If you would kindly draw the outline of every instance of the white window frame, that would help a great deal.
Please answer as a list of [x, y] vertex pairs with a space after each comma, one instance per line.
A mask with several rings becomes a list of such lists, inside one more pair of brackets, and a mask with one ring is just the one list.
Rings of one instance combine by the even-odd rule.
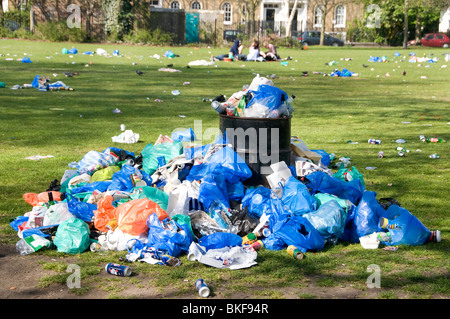
[[[224, 12], [224, 24], [226, 25], [230, 25], [232, 24], [233, 16], [233, 8], [231, 3], [229, 2], [224, 2], [221, 6], [221, 8]], [[229, 8], [229, 13], [227, 10], [226, 6], [230, 7]], [[227, 15], [229, 15], [229, 20], [226, 19]]]
[[[160, 8], [161, 7], [160, 0], [157, 0], [158, 4], [155, 5], [155, 4], [150, 3], [150, 7]], [[156, 0], [155, 1], [156, 3]]]
[[[181, 9], [181, 3], [179, 1], [175, 0], [176, 1], [172, 1], [170, 4], [170, 8], [173, 9]], [[177, 6], [174, 6], [175, 5]]]
[[242, 4], [242, 11], [241, 24], [246, 24], [246, 20], [247, 16], [246, 18], [247, 9], [247, 5], [245, 4], [246, 3]]
[[[320, 6], [316, 6], [314, 9], [314, 27], [321, 27], [322, 25], [322, 19], [323, 11], [324, 11]], [[316, 23], [316, 21], [317, 20], [320, 22]], [[320, 15], [318, 14], [319, 12], [320, 14]], [[320, 19], [317, 19], [318, 18]]]
[[[201, 10], [202, 8], [202, 4], [201, 2], [196, 0], [197, 1], [193, 1], [191, 4], [191, 9], [194, 10]], [[198, 4], [200, 7], [198, 8], [194, 8], [194, 6], [193, 8], [194, 4]]]
[[[340, 28], [345, 28], [346, 22], [346, 8], [344, 5], [340, 4], [335, 8], [335, 27]], [[342, 22], [340, 24], [338, 17], [340, 17], [342, 18]], [[339, 12], [339, 9], [343, 10], [341, 11], [343, 12]]]

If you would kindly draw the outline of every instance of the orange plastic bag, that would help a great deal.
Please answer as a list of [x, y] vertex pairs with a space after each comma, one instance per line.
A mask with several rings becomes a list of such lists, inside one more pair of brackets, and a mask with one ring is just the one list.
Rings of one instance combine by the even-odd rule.
[[49, 202], [49, 197], [48, 192], [52, 193], [53, 199], [55, 201], [61, 201], [61, 193], [56, 191], [51, 191], [47, 192], [43, 192], [38, 194], [36, 193], [27, 193], [23, 194], [23, 197], [26, 202], [33, 206], [41, 205], [45, 203]]
[[97, 210], [93, 210], [94, 216], [94, 227], [99, 230], [104, 232], [108, 231], [110, 227], [115, 229], [110, 223], [110, 222], [115, 219], [115, 215], [116, 207], [113, 206], [112, 203], [114, 199], [112, 195], [107, 195], [98, 201]]
[[155, 213], [158, 217], [159, 221], [169, 217], [167, 213], [156, 203], [146, 198], [142, 198], [140, 199], [135, 199], [122, 204], [117, 207], [115, 216], [116, 216], [118, 227], [122, 232], [127, 233], [133, 236], [137, 236], [147, 231], [148, 231], [147, 220], [149, 215]]

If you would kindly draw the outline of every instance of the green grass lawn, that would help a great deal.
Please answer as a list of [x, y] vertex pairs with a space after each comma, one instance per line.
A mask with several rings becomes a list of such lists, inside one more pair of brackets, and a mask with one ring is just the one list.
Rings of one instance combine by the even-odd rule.
[[[381, 269], [381, 289], [377, 290], [379, 298], [449, 298], [449, 262], [450, 117], [450, 67], [442, 55], [449, 50], [437, 48], [386, 49], [330, 48], [310, 47], [306, 50], [279, 48], [280, 57], [293, 57], [285, 67], [278, 62], [267, 63], [249, 62], [217, 62], [217, 66], [187, 66], [190, 61], [208, 59], [212, 56], [227, 52], [228, 48], [161, 47], [91, 44], [53, 43], [9, 40], [0, 40], [0, 82], [5, 82], [6, 88], [0, 88], [0, 222], [1, 244], [14, 245], [19, 238], [9, 225], [10, 220], [32, 209], [22, 198], [23, 193], [38, 193], [46, 190], [52, 180], [61, 178], [69, 163], [79, 161], [89, 150], [102, 151], [111, 145], [139, 154], [148, 143], [154, 143], [160, 134], [169, 135], [176, 129], [194, 127], [194, 121], [201, 120], [205, 144], [215, 138], [205, 133], [219, 126], [219, 116], [203, 98], [213, 98], [221, 94], [229, 96], [251, 82], [255, 75], [276, 74], [275, 85], [290, 95], [295, 95], [292, 134], [300, 137], [310, 149], [322, 149], [339, 157], [348, 156], [355, 167], [363, 174], [367, 190], [375, 191], [378, 198], [393, 197], [432, 230], [441, 229], [442, 242], [416, 247], [401, 246], [396, 252], [363, 249], [359, 244], [338, 243], [317, 253], [308, 253], [303, 261], [291, 260], [285, 251], [263, 251], [258, 254], [258, 265], [245, 270], [231, 271], [209, 268], [181, 257], [183, 264], [176, 268], [163, 267], [144, 264], [134, 265], [141, 281], [128, 283], [156, 287], [174, 287], [181, 293], [193, 291], [191, 283], [200, 277], [213, 284], [216, 297], [227, 298], [238, 292], [254, 298], [285, 298], [288, 290], [298, 298], [315, 298], [316, 294], [301, 290], [314, 284], [318, 290], [351, 286], [360, 290], [362, 298], [369, 290], [366, 285], [368, 265], [377, 264]], [[106, 262], [114, 262], [121, 253], [99, 256], [87, 252], [80, 255], [77, 262], [82, 266], [83, 279], [93, 288], [97, 283], [96, 276]], [[49, 76], [52, 81], [61, 80], [75, 91], [41, 92], [35, 89], [12, 90], [8, 87], [32, 82], [35, 75]], [[110, 138], [120, 134], [120, 123], [140, 135], [140, 142], [135, 144], [114, 144]], [[334, 68], [345, 68], [359, 74], [351, 78], [327, 77], [313, 72], [331, 73]], [[81, 53], [102, 48], [110, 52], [119, 48], [121, 57], [88, 56]], [[410, 52], [439, 59], [436, 63], [408, 63]], [[42, 279], [42, 285], [65, 283], [66, 274], [64, 265], [58, 268], [62, 275]], [[398, 139], [406, 139], [404, 146], [411, 151], [406, 157], [398, 157], [396, 150]], [[419, 135], [444, 138], [448, 142], [440, 144], [420, 142]], [[63, 48], [77, 47], [79, 53], [72, 57], [61, 53]], [[388, 63], [368, 62], [370, 56], [388, 56]], [[55, 157], [38, 161], [23, 159], [35, 155], [51, 155]], [[157, 71], [169, 64], [182, 72], [173, 73]], [[111, 283], [111, 297], [120, 296], [119, 284]], [[170, 50], [181, 56], [173, 59], [164, 58], [164, 52]], [[31, 65], [18, 62], [25, 54], [31, 58]], [[381, 145], [367, 144], [370, 138], [383, 140]], [[80, 72], [77, 76], [65, 77], [63, 72]], [[440, 159], [429, 159], [432, 153], [439, 153]], [[377, 159], [377, 153], [382, 150], [386, 158]], [[61, 255], [53, 251], [36, 254]], [[172, 95], [171, 90], [179, 90], [181, 95]], [[135, 70], [144, 71], [142, 76], [136, 75]], [[308, 71], [309, 76], [303, 78], [302, 71]], [[117, 108], [123, 112], [119, 114], [111, 112]], [[155, 54], [161, 55], [161, 59], [151, 58]], [[338, 65], [325, 65], [336, 60]], [[346, 143], [350, 140], [359, 144]]]

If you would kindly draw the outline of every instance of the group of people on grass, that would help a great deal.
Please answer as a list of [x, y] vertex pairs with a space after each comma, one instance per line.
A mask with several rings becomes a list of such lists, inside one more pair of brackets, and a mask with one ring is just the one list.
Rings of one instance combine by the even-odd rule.
[[223, 61], [224, 58], [229, 58], [235, 61], [261, 61], [259, 62], [268, 61], [275, 61], [281, 59], [277, 53], [276, 47], [272, 44], [264, 41], [263, 47], [269, 51], [265, 52], [261, 51], [258, 39], [254, 39], [252, 44], [249, 48], [249, 54], [243, 54], [243, 49], [244, 47], [241, 41], [238, 39], [235, 41], [228, 54], [222, 54], [213, 58], [217, 60]]

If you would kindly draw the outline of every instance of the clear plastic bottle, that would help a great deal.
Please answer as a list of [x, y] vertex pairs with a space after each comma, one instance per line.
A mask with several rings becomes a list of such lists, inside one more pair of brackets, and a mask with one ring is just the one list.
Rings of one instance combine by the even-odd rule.
[[213, 101], [211, 104], [212, 108], [218, 112], [220, 114], [225, 114], [226, 112], [226, 107], [219, 102], [217, 101]]
[[35, 252], [33, 248], [22, 238], [16, 244], [16, 249], [19, 253], [21, 255], [27, 255]]

